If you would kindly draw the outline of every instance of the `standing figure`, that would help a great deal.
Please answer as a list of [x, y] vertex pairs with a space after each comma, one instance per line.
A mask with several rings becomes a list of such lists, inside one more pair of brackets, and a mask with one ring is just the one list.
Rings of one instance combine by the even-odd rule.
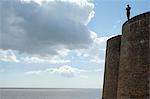
[[127, 13], [126, 12], [128, 20], [130, 19], [130, 12], [131, 8], [128, 4], [126, 9]]

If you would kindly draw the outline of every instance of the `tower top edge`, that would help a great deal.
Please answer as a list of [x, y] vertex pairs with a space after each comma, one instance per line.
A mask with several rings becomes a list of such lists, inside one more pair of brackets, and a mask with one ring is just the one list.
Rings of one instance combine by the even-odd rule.
[[121, 38], [122, 35], [118, 35], [113, 37], [112, 37], [107, 40], [107, 42], [115, 40]]
[[123, 24], [123, 28], [126, 24], [128, 24], [138, 20], [142, 19], [142, 17], [146, 16], [150, 16], [150, 11], [143, 13], [135, 16], [128, 20]]

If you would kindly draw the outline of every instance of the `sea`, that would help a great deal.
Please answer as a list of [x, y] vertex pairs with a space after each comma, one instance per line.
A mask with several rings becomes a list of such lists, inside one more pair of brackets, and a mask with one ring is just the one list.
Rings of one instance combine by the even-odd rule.
[[97, 89], [85, 88], [81, 89], [83, 88], [48, 88], [50, 89], [46, 88], [0, 88], [0, 99], [101, 99], [102, 94], [100, 93], [102, 93], [101, 89]]

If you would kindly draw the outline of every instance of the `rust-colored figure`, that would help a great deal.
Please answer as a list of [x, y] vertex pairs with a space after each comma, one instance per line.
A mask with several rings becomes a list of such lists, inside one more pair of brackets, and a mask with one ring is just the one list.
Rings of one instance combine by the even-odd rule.
[[130, 12], [131, 8], [128, 4], [126, 9], [127, 13], [126, 12], [128, 20], [130, 19]]

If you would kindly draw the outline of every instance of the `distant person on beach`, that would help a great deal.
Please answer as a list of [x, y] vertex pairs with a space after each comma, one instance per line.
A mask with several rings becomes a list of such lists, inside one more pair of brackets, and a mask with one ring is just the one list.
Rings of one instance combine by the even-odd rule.
[[127, 17], [129, 21], [130, 18], [130, 12], [131, 8], [128, 4], [126, 9], [127, 13]]

